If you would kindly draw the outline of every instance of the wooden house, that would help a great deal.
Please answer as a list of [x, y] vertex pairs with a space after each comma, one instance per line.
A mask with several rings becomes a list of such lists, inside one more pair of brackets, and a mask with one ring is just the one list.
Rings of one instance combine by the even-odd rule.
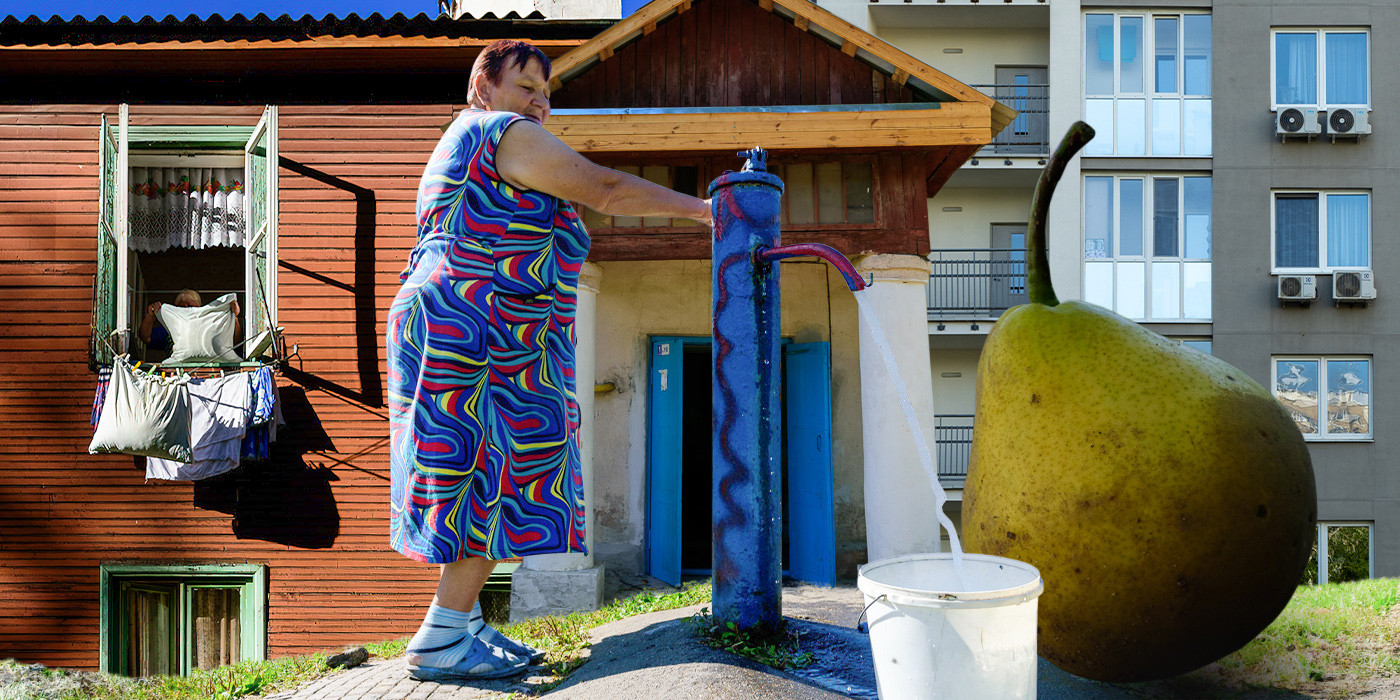
[[[589, 157], [681, 190], [700, 192], [718, 173], [741, 165], [734, 151], [762, 144], [786, 182], [785, 240], [829, 243], [848, 254], [879, 253], [919, 258], [928, 248], [926, 203], [949, 174], [1011, 119], [1011, 111], [803, 0], [657, 0], [621, 23], [504, 18], [256, 18], [0, 21], [0, 308], [0, 601], [0, 658], [126, 673], [177, 673], [245, 658], [288, 655], [410, 634], [432, 594], [438, 572], [391, 552], [387, 540], [388, 465], [383, 353], [384, 319], [415, 236], [414, 199], [422, 167], [445, 126], [465, 104], [466, 77], [478, 49], [498, 37], [528, 38], [554, 58], [555, 115], [546, 126]], [[604, 568], [623, 578], [648, 573], [670, 581], [706, 567], [698, 504], [707, 467], [695, 446], [708, 429], [702, 391], [665, 393], [668, 387], [705, 386], [709, 308], [708, 232], [683, 222], [587, 214], [593, 246], [580, 300], [580, 394], [585, 410], [591, 555], [525, 561], [526, 588], [552, 576], [592, 578], [600, 596]], [[183, 288], [238, 293], [248, 334], [282, 327], [285, 344], [276, 377], [285, 422], [268, 460], [245, 463], [229, 474], [198, 482], [147, 481], [139, 457], [87, 454], [98, 366], [110, 361], [107, 338], [129, 353], [143, 350], [131, 333], [147, 304]], [[818, 454], [790, 454], [792, 482], [815, 485], [813, 516], [793, 518], [793, 575], [816, 581], [850, 577], [865, 557], [862, 391], [854, 304], [836, 276], [810, 262], [783, 268], [784, 324], [794, 385], [821, 387], [815, 398], [789, 397]], [[144, 168], [239, 168], [248, 227], [240, 245], [135, 250], [131, 239]]]

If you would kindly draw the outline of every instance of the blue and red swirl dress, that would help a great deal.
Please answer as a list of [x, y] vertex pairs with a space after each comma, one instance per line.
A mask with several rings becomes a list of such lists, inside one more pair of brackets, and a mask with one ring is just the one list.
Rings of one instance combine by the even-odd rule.
[[387, 343], [391, 454], [391, 546], [406, 556], [423, 562], [446, 563], [469, 557], [496, 559], [535, 554], [584, 551], [584, 511], [577, 436], [580, 418], [575, 386], [575, 319], [578, 276], [589, 247], [588, 235], [570, 204], [542, 192], [518, 190], [502, 180], [496, 171], [495, 153], [502, 134], [520, 115], [468, 109], [454, 122], [439, 142], [421, 180], [417, 204], [418, 238], [388, 318]]

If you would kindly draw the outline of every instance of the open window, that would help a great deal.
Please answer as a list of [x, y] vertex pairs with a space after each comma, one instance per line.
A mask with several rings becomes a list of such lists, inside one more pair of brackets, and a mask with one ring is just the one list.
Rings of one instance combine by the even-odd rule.
[[277, 325], [277, 283], [278, 180], [277, 106], [267, 106], [256, 123], [230, 124], [150, 125], [133, 122], [128, 105], [122, 104], [115, 125], [103, 114], [99, 147], [101, 180], [91, 362], [95, 365], [110, 363], [114, 351], [150, 361], [166, 359], [167, 345], [141, 331], [147, 310], [154, 302], [172, 304], [183, 289], [195, 290], [205, 304], [224, 294], [235, 293], [240, 311], [240, 330], [235, 340], [238, 356], [253, 359], [267, 350]]

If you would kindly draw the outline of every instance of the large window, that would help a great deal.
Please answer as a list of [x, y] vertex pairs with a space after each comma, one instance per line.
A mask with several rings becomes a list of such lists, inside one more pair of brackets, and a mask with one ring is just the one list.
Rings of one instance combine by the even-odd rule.
[[1085, 155], [1156, 156], [1211, 156], [1211, 136], [1211, 16], [1207, 14], [1170, 14], [1090, 13], [1085, 15], [1085, 118], [1099, 134], [1085, 149]]
[[[152, 302], [173, 303], [180, 290], [188, 288], [200, 293], [205, 304], [224, 293], [235, 292], [243, 313], [243, 336], [252, 344], [277, 327], [276, 280], [278, 199], [277, 107], [268, 106], [259, 120], [241, 125], [150, 125], [132, 122], [128, 105], [122, 104], [116, 125], [103, 114], [99, 148], [101, 171], [92, 363], [110, 363], [113, 349], [151, 360], [164, 359], [161, 349], [145, 348], [134, 331]], [[239, 354], [247, 357], [252, 346], [244, 346]]]
[[1341, 583], [1372, 578], [1374, 569], [1374, 524], [1367, 522], [1319, 522], [1317, 535], [1312, 554], [1303, 578], [1305, 584]]
[[1325, 108], [1338, 106], [1365, 107], [1370, 105], [1369, 72], [1369, 32], [1364, 29], [1341, 29], [1329, 30], [1288, 28], [1275, 30], [1273, 34], [1273, 69], [1272, 94], [1274, 107], [1299, 105]]
[[1211, 320], [1211, 177], [1202, 176], [1094, 175], [1085, 177], [1084, 299], [1132, 319], [1154, 321]]
[[1364, 192], [1275, 191], [1273, 195], [1273, 273], [1325, 273], [1337, 270], [1366, 270], [1371, 268], [1370, 213], [1369, 194]]
[[1371, 359], [1362, 357], [1274, 357], [1273, 362], [1273, 390], [1277, 399], [1289, 413], [1307, 440], [1368, 440], [1372, 438], [1372, 418], [1370, 414]]
[[100, 572], [102, 671], [130, 676], [185, 675], [196, 669], [211, 669], [266, 657], [266, 621], [267, 571], [264, 565], [236, 564], [204, 565], [102, 565]]

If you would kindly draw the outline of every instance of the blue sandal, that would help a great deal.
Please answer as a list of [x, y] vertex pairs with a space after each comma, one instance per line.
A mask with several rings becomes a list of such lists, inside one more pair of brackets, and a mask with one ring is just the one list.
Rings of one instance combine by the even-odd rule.
[[472, 647], [461, 661], [449, 667], [437, 667], [411, 664], [408, 666], [409, 676], [415, 680], [438, 682], [452, 680], [496, 679], [517, 676], [527, 669], [529, 663], [528, 659], [511, 653], [497, 646], [485, 642], [478, 638], [473, 641]]
[[479, 599], [470, 613], [472, 622], [480, 620], [483, 626], [477, 633], [477, 637], [491, 645], [498, 647], [517, 657], [524, 657], [530, 665], [539, 663], [545, 658], [545, 653], [521, 642], [512, 639], [504, 635], [490, 625], [485, 624]]

